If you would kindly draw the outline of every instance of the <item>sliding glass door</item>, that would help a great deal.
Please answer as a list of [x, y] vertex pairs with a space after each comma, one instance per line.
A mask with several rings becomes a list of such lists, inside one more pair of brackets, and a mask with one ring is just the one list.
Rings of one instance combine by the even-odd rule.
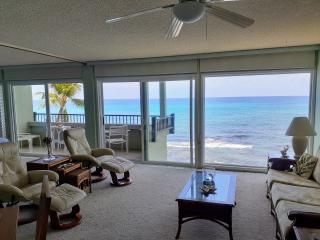
[[49, 81], [43, 84], [17, 84], [12, 86], [14, 115], [14, 123], [17, 141], [19, 145], [21, 153], [36, 154], [46, 154], [47, 150], [41, 139], [47, 136], [52, 137], [52, 148], [53, 154], [66, 154], [68, 153], [63, 140], [63, 130], [75, 127], [84, 127], [85, 123], [83, 87], [81, 83], [58, 81]]
[[[112, 79], [102, 80], [103, 91], [102, 110], [103, 120], [104, 124], [101, 130], [104, 132], [103, 145], [112, 148], [118, 156], [122, 156], [132, 160], [136, 160], [157, 162], [190, 163], [193, 159], [192, 125], [193, 93], [192, 80], [179, 80], [169, 79], [157, 81], [145, 77], [138, 81], [120, 81], [116, 82]], [[122, 132], [122, 128], [127, 129]]]
[[147, 160], [150, 161], [167, 162], [184, 163], [191, 164], [193, 153], [192, 130], [192, 98], [192, 80], [171, 80], [169, 79], [165, 81], [148, 82], [148, 111], [149, 123], [147, 127]]
[[140, 82], [103, 82], [103, 99], [102, 103], [103, 109], [103, 125], [102, 130], [103, 134], [104, 146], [111, 148], [115, 151], [118, 156], [121, 156], [131, 160], [143, 160], [143, 146], [142, 141], [143, 137], [142, 118], [141, 109], [140, 86]]
[[292, 154], [291, 141], [291, 137], [286, 136], [285, 132], [294, 116], [309, 116], [310, 73], [290, 73], [286, 74], [273, 74], [230, 76], [205, 76], [205, 163], [210, 164], [221, 164], [260, 167], [266, 167], [266, 158], [268, 154], [272, 154], [279, 155], [285, 144], [290, 146], [289, 153]]
[[15, 122], [15, 126], [17, 141], [19, 144], [21, 154], [22, 153], [32, 153], [41, 154], [46, 153], [46, 149], [42, 142], [42, 138], [46, 135], [47, 127], [47, 110], [45, 102], [45, 84], [40, 84], [38, 85], [19, 85], [13, 87], [13, 97]]

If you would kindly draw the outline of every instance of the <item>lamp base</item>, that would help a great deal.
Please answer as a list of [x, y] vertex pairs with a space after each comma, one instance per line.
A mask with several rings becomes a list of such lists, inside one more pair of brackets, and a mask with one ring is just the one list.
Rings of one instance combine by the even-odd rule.
[[292, 145], [295, 155], [294, 157], [296, 158], [300, 158], [300, 157], [305, 151], [308, 145], [308, 138], [305, 136], [300, 137], [296, 136], [293, 136], [292, 141]]

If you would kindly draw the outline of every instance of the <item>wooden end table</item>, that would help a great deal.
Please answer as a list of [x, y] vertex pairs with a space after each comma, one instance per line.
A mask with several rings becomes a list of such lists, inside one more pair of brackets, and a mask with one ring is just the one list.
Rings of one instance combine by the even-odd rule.
[[90, 193], [92, 192], [91, 185], [91, 173], [90, 169], [82, 169], [80, 168], [70, 172], [66, 175], [65, 174], [64, 182], [67, 183], [68, 183], [81, 189], [85, 191]]
[[268, 169], [272, 169], [280, 171], [292, 171], [293, 167], [294, 166], [295, 166], [297, 159], [293, 157], [289, 156], [288, 157], [284, 157], [277, 155], [268, 155], [268, 161], [267, 165]]
[[69, 156], [55, 156], [56, 158], [49, 161], [44, 158], [40, 158], [29, 162], [27, 162], [27, 171], [38, 170], [53, 170], [53, 172], [55, 168], [62, 164], [70, 162], [71, 160]]
[[72, 163], [70, 156], [55, 156], [56, 158], [52, 160], [48, 161], [43, 158], [40, 158], [33, 161], [27, 162], [27, 171], [36, 170], [50, 170], [59, 173], [59, 184], [67, 183], [77, 187], [87, 192], [91, 192], [91, 174], [90, 169], [81, 169], [81, 163]]
[[184, 188], [176, 200], [178, 202], [179, 214], [178, 218], [179, 222], [176, 238], [177, 240], [179, 238], [181, 230], [181, 225], [186, 222], [197, 219], [203, 219], [210, 220], [219, 224], [228, 230], [230, 240], [233, 240], [232, 227], [232, 210], [236, 203], [235, 199], [236, 197], [236, 175], [231, 173], [216, 172], [214, 180], [215, 181], [216, 189], [215, 193], [203, 194], [200, 188], [201, 188], [203, 182], [207, 177], [210, 172], [206, 171], [194, 171]]

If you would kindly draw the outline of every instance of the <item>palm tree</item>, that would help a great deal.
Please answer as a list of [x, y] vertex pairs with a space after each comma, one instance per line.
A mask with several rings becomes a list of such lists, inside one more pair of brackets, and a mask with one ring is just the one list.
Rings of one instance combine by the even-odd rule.
[[[68, 83], [66, 84], [50, 84], [49, 86], [52, 91], [49, 92], [49, 98], [50, 104], [55, 105], [59, 107], [58, 118], [57, 116], [56, 122], [68, 122], [68, 117], [67, 106], [66, 106], [69, 101], [76, 105], [76, 106], [80, 107], [84, 106], [84, 102], [83, 99], [81, 99], [75, 98], [75, 96], [82, 88], [82, 84], [78, 83]], [[45, 94], [43, 93], [39, 93], [42, 94], [42, 99], [45, 99]]]

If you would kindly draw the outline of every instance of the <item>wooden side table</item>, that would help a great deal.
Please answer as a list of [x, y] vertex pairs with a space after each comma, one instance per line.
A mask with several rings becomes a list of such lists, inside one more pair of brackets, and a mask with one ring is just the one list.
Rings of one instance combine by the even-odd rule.
[[68, 183], [81, 189], [87, 192], [91, 193], [91, 174], [90, 169], [83, 169], [79, 168], [68, 173], [64, 176], [64, 182], [67, 183]]
[[48, 161], [43, 158], [40, 158], [33, 161], [27, 162], [27, 171], [36, 170], [55, 170], [53, 169], [60, 165], [71, 161], [70, 157], [68, 156], [55, 156], [56, 158], [52, 160]]
[[36, 170], [49, 170], [57, 172], [59, 175], [59, 184], [68, 183], [81, 189], [87, 192], [91, 192], [91, 173], [89, 169], [82, 169], [80, 163], [72, 163], [70, 157], [66, 156], [56, 156], [56, 159], [50, 160], [52, 161], [47, 161], [42, 158], [37, 159], [33, 161], [27, 162], [27, 171]]
[[294, 158], [289, 156], [285, 158], [281, 156], [278, 156], [268, 155], [268, 162], [267, 164], [268, 170], [271, 169], [282, 171], [292, 171], [293, 166], [296, 164], [297, 159]]

